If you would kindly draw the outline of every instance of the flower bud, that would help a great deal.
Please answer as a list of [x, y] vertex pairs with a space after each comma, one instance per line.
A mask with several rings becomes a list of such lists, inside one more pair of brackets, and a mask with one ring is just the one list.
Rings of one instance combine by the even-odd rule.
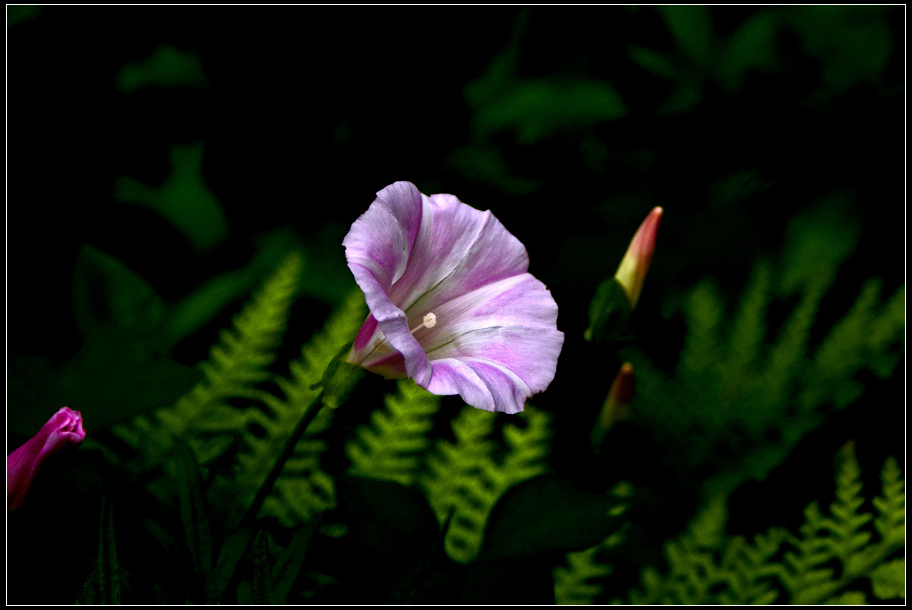
[[640, 226], [633, 238], [623, 259], [615, 275], [615, 279], [622, 285], [628, 297], [632, 309], [635, 307], [642, 289], [654, 252], [657, 234], [663, 212], [662, 207], [655, 207]]
[[81, 443], [85, 437], [85, 432], [82, 426], [81, 414], [64, 406], [51, 417], [35, 436], [8, 456], [7, 463], [7, 489], [8, 511], [16, 510], [22, 505], [37, 473], [45, 459], [61, 450], [65, 445]]
[[598, 452], [602, 442], [614, 424], [625, 419], [629, 416], [630, 406], [634, 389], [634, 371], [631, 363], [624, 362], [610, 389], [598, 419], [593, 428], [591, 438], [593, 449]]

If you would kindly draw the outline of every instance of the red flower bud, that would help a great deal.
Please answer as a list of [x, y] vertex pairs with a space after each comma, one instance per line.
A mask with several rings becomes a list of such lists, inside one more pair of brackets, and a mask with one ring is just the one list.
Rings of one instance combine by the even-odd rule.
[[662, 207], [655, 207], [643, 222], [634, 236], [622, 261], [616, 273], [615, 278], [623, 287], [629, 299], [631, 308], [635, 307], [642, 289], [654, 252], [657, 234], [663, 212]]

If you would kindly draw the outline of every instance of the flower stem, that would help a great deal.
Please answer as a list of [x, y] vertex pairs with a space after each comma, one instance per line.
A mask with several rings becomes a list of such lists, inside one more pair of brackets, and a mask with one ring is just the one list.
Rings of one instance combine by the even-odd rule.
[[286, 441], [282, 451], [279, 455], [253, 501], [239, 522], [238, 528], [252, 525], [259, 513], [265, 500], [271, 492], [286, 463], [291, 457], [298, 442], [303, 436], [310, 423], [314, 420], [322, 405], [324, 391], [322, 390], [305, 409], [303, 414], [292, 433]]

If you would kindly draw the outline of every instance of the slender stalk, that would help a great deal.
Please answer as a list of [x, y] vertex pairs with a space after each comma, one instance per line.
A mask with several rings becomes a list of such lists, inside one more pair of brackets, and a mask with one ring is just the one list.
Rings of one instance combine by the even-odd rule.
[[292, 433], [287, 440], [281, 452], [253, 501], [238, 524], [238, 529], [253, 524], [265, 500], [271, 492], [286, 463], [291, 457], [298, 442], [303, 436], [310, 423], [314, 420], [322, 405], [321, 402], [324, 394], [322, 390], [307, 407]]

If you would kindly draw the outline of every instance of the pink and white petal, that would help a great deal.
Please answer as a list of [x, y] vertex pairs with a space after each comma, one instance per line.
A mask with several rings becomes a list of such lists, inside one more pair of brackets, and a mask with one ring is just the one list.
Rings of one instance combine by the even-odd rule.
[[370, 271], [378, 283], [387, 291], [403, 274], [407, 267], [409, 255], [421, 224], [423, 196], [412, 183], [397, 182], [381, 190], [367, 211], [357, 219], [343, 241], [349, 266], [357, 264]]
[[555, 329], [514, 326], [496, 326], [471, 330], [455, 336], [452, 340], [429, 352], [428, 356], [432, 362], [442, 359], [481, 359], [499, 364], [513, 373], [525, 383], [533, 393], [544, 391], [553, 379], [556, 371], [557, 360], [564, 340], [563, 333]]
[[511, 371], [497, 363], [475, 358], [461, 360], [449, 359], [433, 361], [434, 374], [427, 389], [435, 394], [459, 394], [467, 404], [480, 409], [511, 414], [522, 412], [526, 399], [533, 393], [527, 384]]
[[457, 359], [450, 358], [437, 360], [432, 363], [433, 373], [429, 383], [421, 386], [434, 394], [441, 395], [448, 395], [459, 394], [466, 403], [477, 408], [490, 411], [495, 411], [495, 402], [487, 386], [477, 374], [465, 363]]
[[420, 232], [411, 253], [408, 268], [399, 283], [392, 288], [391, 297], [413, 318], [420, 318], [435, 307], [455, 297], [501, 279], [525, 273], [528, 268], [528, 255], [523, 245], [488, 211], [482, 212], [467, 205], [450, 195], [435, 195], [425, 199], [425, 211]]
[[498, 281], [452, 299], [432, 311], [436, 317], [436, 326], [426, 331], [421, 329], [415, 334], [427, 353], [467, 332], [483, 328], [505, 326], [518, 326], [530, 328], [556, 329], [558, 307], [545, 285], [530, 274], [526, 273]]
[[407, 374], [420, 384], [427, 383], [431, 375], [431, 366], [422, 347], [411, 333], [405, 313], [391, 302], [386, 292], [370, 271], [359, 264], [348, 263], [350, 268], [358, 284], [364, 292], [367, 304], [380, 330], [392, 347], [400, 352], [404, 358]]

